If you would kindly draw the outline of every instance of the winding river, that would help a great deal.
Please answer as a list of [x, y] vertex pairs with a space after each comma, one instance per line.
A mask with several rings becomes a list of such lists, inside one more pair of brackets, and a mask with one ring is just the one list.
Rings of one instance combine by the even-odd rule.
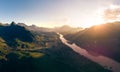
[[61, 41], [66, 45], [73, 49], [73, 50], [81, 55], [82, 55], [91, 60], [95, 62], [108, 69], [110, 69], [111, 68], [113, 72], [120, 72], [120, 63], [115, 61], [115, 60], [109, 58], [104, 56], [94, 56], [88, 53], [85, 49], [81, 48], [74, 43], [73, 44], [69, 44], [67, 40], [64, 38], [62, 34], [59, 34], [60, 36]]

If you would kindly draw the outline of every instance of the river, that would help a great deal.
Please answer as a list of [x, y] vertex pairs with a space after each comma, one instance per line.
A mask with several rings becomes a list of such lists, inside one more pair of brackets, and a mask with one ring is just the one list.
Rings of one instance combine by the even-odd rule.
[[92, 55], [85, 50], [86, 49], [81, 48], [74, 43], [73, 44], [69, 44], [67, 40], [64, 38], [62, 34], [59, 34], [60, 36], [61, 41], [66, 45], [68, 46], [76, 52], [80, 54], [81, 55], [82, 55], [87, 58], [95, 62], [108, 69], [112, 68], [110, 69], [114, 72], [120, 72], [120, 63], [110, 58], [103, 56], [96, 56]]

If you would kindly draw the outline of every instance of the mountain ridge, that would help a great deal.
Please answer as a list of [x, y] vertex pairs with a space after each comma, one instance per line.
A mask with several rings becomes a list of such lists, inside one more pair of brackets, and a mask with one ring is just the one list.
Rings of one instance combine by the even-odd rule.
[[72, 42], [74, 42], [82, 48], [83, 48], [91, 52], [92, 50], [92, 52], [96, 52], [96, 53], [104, 55], [112, 58], [120, 62], [120, 47], [119, 49], [120, 45], [120, 33], [119, 35], [120, 31], [120, 22], [115, 22], [113, 23], [108, 23], [100, 25], [95, 26], [88, 28], [85, 29], [76, 33], [72, 34], [67, 34], [65, 37]]

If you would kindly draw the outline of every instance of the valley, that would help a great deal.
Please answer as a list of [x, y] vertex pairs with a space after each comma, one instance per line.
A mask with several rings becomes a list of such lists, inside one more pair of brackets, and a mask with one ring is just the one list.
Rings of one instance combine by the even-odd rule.
[[[1, 33], [1, 45], [0, 52], [1, 50], [0, 57], [0, 72], [37, 72], [74, 72], [113, 72], [110, 70], [106, 69], [98, 64], [85, 57], [84, 56], [77, 53], [73, 50], [67, 46], [62, 43], [59, 37], [59, 35], [54, 32], [44, 32], [29, 30], [28, 31], [25, 27], [17, 25], [16, 24], [12, 22], [10, 25], [6, 26], [4, 26], [0, 27], [0, 30], [4, 32], [5, 33]], [[7, 30], [8, 28], [10, 32], [3, 31], [3, 30]], [[21, 31], [24, 31], [25, 34], [21, 34]], [[12, 24], [12, 28], [11, 26]], [[9, 28], [10, 26], [10, 30]], [[12, 33], [14, 34], [11, 34]]]

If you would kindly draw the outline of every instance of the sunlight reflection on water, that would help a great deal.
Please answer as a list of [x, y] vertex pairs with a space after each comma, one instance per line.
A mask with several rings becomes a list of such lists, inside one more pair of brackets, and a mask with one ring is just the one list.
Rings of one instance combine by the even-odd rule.
[[86, 49], [81, 48], [74, 43], [73, 44], [69, 44], [67, 40], [63, 37], [63, 35], [58, 33], [60, 36], [61, 41], [66, 45], [73, 49], [73, 50], [81, 55], [82, 55], [91, 60], [99, 64], [105, 68], [110, 69], [112, 68], [113, 72], [120, 72], [120, 63], [117, 62], [107, 57], [103, 56], [96, 56], [92, 55], [85, 50]]

